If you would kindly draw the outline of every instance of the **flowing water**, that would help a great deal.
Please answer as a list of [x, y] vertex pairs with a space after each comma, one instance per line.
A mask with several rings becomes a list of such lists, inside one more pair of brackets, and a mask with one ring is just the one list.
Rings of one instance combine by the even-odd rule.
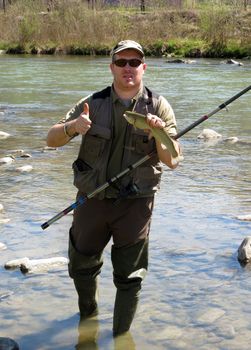
[[[79, 342], [79, 349], [171, 349], [205, 349], [223, 350], [250, 349], [251, 333], [251, 268], [241, 267], [236, 257], [236, 251], [245, 236], [250, 234], [251, 223], [236, 217], [251, 214], [251, 140], [250, 91], [208, 120], [181, 138], [185, 161], [174, 171], [165, 168], [161, 189], [157, 195], [150, 236], [150, 261], [148, 274], [144, 282], [139, 309], [128, 338], [114, 341], [111, 333], [113, 303], [115, 292], [112, 280], [112, 269], [110, 261], [110, 243], [104, 253], [104, 264], [100, 278], [100, 312], [97, 324], [93, 323], [88, 329], [78, 331], [77, 297], [66, 266], [44, 273], [22, 274], [19, 269], [7, 270], [3, 266], [9, 260], [26, 257], [31, 259], [61, 256], [67, 257], [68, 233], [72, 218], [70, 213], [43, 231], [40, 225], [75, 201], [75, 189], [72, 184], [71, 162], [75, 159], [79, 145], [79, 137], [61, 149], [53, 150], [44, 150], [46, 135], [49, 127], [56, 122], [81, 98], [110, 84], [112, 80], [107, 57], [95, 58], [78, 57], [0, 56], [0, 130], [11, 134], [9, 138], [0, 140], [0, 159], [20, 148], [33, 157], [27, 158], [17, 157], [12, 164], [0, 166], [0, 203], [5, 208], [0, 214], [0, 241], [8, 247], [0, 252], [0, 336], [14, 338], [23, 350], [73, 350]], [[193, 64], [169, 64], [164, 58], [148, 59], [148, 67], [144, 79], [146, 85], [165, 96], [174, 108], [180, 130], [212, 110], [250, 84], [251, 80], [251, 62], [246, 60], [242, 67], [224, 64], [218, 60], [202, 59]], [[205, 142], [196, 138], [203, 128], [212, 128], [225, 138], [236, 136], [241, 141], [234, 144], [226, 142]], [[86, 333], [97, 335], [97, 345], [84, 345]], [[33, 171], [25, 173], [17, 172], [15, 168], [31, 164]]]

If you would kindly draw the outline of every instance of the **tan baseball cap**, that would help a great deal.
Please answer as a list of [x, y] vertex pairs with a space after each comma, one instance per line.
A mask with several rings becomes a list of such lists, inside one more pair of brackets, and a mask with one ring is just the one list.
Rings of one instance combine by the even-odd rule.
[[144, 52], [142, 46], [138, 43], [132, 40], [123, 40], [125, 41], [120, 41], [111, 51], [111, 53], [110, 53], [112, 57], [116, 54], [124, 50], [129, 49], [133, 49], [140, 53], [143, 58], [144, 56]]

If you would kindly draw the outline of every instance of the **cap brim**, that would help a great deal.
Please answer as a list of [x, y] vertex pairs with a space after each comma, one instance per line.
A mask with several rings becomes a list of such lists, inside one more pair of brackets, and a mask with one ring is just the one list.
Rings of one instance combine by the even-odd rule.
[[144, 56], [144, 52], [138, 48], [136, 47], [131, 46], [129, 47], [123, 47], [116, 49], [113, 53], [112, 51], [112, 56], [113, 56], [118, 53], [126, 50], [130, 50], [129, 49], [137, 51], [143, 58]]

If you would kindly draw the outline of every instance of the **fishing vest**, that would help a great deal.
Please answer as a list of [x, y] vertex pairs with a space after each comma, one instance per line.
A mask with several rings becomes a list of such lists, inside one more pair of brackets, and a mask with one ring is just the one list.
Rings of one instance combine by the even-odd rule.
[[[110, 86], [103, 90], [92, 95], [89, 100], [90, 117], [92, 124], [87, 134], [83, 135], [78, 157], [73, 164], [74, 180], [74, 184], [83, 194], [89, 194], [100, 186], [110, 180], [106, 178], [106, 171], [111, 150], [113, 126], [111, 88]], [[125, 175], [120, 180], [120, 186], [126, 187], [131, 184], [136, 185], [138, 189], [138, 197], [152, 196], [159, 188], [160, 180], [162, 172], [162, 167], [157, 154]], [[151, 152], [156, 150], [155, 138], [148, 139], [148, 134], [143, 130], [137, 129], [128, 123], [125, 136], [124, 149], [121, 167], [122, 171]], [[148, 88], [144, 87], [143, 92], [136, 102], [134, 111], [146, 115], [147, 113], [156, 114], [157, 110], [159, 96], [150, 91]], [[105, 198], [105, 190], [95, 196], [100, 199]]]

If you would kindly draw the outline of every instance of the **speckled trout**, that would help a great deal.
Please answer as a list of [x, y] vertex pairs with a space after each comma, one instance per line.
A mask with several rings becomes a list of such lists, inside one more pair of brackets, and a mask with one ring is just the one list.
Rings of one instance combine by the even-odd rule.
[[124, 114], [125, 119], [131, 124], [137, 128], [140, 129], [144, 129], [142, 130], [148, 129], [150, 130], [152, 135], [159, 141], [166, 146], [173, 158], [177, 158], [179, 155], [176, 149], [174, 144], [174, 140], [170, 137], [164, 128], [153, 128], [148, 125], [146, 121], [146, 116], [132, 111], [126, 111]]

